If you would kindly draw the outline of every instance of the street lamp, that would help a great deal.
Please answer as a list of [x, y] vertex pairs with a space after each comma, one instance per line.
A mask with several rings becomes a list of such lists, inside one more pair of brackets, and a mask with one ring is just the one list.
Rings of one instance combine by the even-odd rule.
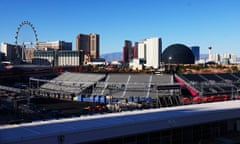
[[170, 72], [170, 66], [172, 58], [171, 56], [169, 57], [168, 58], [168, 69]]

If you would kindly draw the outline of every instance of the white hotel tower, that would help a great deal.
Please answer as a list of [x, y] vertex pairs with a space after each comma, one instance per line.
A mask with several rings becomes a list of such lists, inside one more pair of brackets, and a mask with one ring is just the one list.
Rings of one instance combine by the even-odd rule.
[[141, 59], [145, 59], [146, 62], [145, 65], [147, 67], [159, 68], [159, 67], [161, 60], [162, 47], [162, 43], [161, 38], [155, 37], [151, 38], [148, 38], [143, 40], [138, 43], [138, 58]]

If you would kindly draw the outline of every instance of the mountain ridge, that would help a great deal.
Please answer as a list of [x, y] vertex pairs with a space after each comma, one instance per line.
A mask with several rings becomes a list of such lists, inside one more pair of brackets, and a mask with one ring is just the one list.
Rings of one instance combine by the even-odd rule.
[[113, 52], [111, 53], [106, 53], [101, 55], [100, 57], [105, 59], [105, 60], [109, 62], [114, 61], [121, 61], [122, 59], [122, 52]]

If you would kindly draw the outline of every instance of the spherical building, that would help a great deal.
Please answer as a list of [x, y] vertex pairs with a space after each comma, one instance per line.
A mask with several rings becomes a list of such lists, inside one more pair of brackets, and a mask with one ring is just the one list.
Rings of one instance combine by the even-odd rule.
[[162, 60], [165, 64], [194, 64], [194, 55], [190, 48], [189, 48], [186, 46], [182, 44], [174, 44], [169, 46], [163, 51]]

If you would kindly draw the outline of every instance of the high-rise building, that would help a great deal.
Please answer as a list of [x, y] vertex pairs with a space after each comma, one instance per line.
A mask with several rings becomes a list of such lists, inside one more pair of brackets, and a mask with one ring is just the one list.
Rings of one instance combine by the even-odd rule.
[[78, 34], [76, 38], [76, 50], [78, 51], [83, 50], [85, 54], [84, 58], [85, 60], [83, 61], [87, 62], [90, 61], [90, 58], [99, 58], [100, 53], [99, 52], [99, 43], [100, 45], [99, 39], [99, 35], [97, 34]]
[[211, 52], [209, 56], [209, 62], [221, 63], [220, 62], [220, 55], [217, 53], [213, 53]]
[[[24, 45], [17, 45], [17, 46], [14, 44], [2, 43], [1, 46], [1, 52], [4, 53], [5, 56], [4, 59], [13, 63], [17, 63], [16, 64], [23, 62], [29, 62], [31, 63], [34, 56], [34, 54], [35, 48], [31, 48], [31, 47], [28, 48]], [[59, 41], [49, 41], [47, 42], [38, 42], [38, 50], [42, 51], [51, 50], [72, 50], [72, 44], [71, 42]]]
[[228, 63], [234, 64], [232, 63], [237, 63], [237, 55], [229, 53], [223, 53], [221, 56], [221, 62], [224, 63], [225, 63], [226, 60], [230, 62]]
[[162, 51], [162, 43], [161, 38], [155, 37], [151, 38], [149, 38], [145, 39], [138, 43], [138, 58], [140, 59], [144, 59], [146, 62], [145, 66], [149, 67], [158, 68], [160, 66]]
[[141, 59], [145, 59], [146, 61], [146, 45], [144, 41], [140, 41], [139, 43], [138, 41], [138, 58]]
[[89, 47], [90, 45], [90, 54], [91, 58], [99, 58], [99, 35], [97, 34], [89, 34], [89, 38], [90, 42]]
[[12, 63], [17, 63], [17, 64], [21, 63], [22, 60], [25, 59], [23, 50], [22, 46], [18, 45], [16, 46], [15, 44], [3, 43], [5, 42], [1, 43], [1, 51], [4, 55], [5, 56], [4, 59], [11, 62]]
[[234, 64], [235, 63], [236, 65], [237, 61], [237, 55], [235, 54], [231, 54], [230, 63]]
[[133, 58], [138, 58], [138, 42], [135, 42], [135, 44], [133, 48]]
[[133, 59], [132, 43], [132, 42], [128, 40], [125, 40], [124, 46], [123, 49], [123, 59], [122, 59], [124, 63], [129, 63], [131, 59]]
[[89, 46], [90, 48], [89, 43], [89, 35], [85, 34], [78, 34], [76, 38], [76, 50], [78, 51], [82, 50], [86, 53], [84, 54], [90, 54], [90, 51]]
[[58, 40], [59, 41], [52, 41], [42, 42], [38, 42], [38, 50], [72, 50], [72, 44], [71, 42], [67, 42]]
[[200, 58], [200, 47], [198, 46], [192, 46], [191, 49], [193, 53], [195, 58], [195, 62], [199, 60]]

